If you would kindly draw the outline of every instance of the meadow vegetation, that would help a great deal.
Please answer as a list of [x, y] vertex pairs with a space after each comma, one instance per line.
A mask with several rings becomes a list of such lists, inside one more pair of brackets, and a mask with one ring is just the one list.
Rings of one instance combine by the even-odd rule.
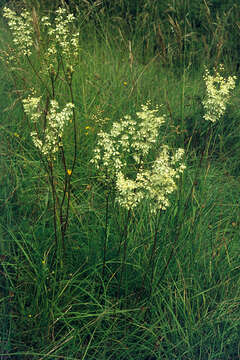
[[129, 360], [237, 360], [240, 356], [240, 289], [239, 238], [240, 218], [239, 205], [240, 155], [239, 66], [240, 6], [231, 0], [224, 8], [221, 1], [133, 1], [55, 1], [3, 1], [1, 11], [0, 62], [0, 108], [1, 112], [0, 135], [0, 280], [0, 359]]

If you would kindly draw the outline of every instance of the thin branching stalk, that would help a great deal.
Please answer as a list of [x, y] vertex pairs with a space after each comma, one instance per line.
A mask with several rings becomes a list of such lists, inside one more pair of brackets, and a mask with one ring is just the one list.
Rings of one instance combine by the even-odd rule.
[[64, 239], [65, 237], [66, 225], [65, 224], [67, 220], [66, 217], [64, 220], [63, 213], [63, 209], [66, 197], [66, 194], [68, 190], [69, 184], [69, 177], [67, 171], [65, 156], [63, 147], [61, 145], [62, 161], [64, 167], [65, 175], [63, 194], [62, 199], [62, 200], [60, 204], [59, 212], [60, 218], [61, 233], [62, 237], [62, 243], [64, 253], [65, 251], [65, 243]]
[[156, 215], [156, 217], [154, 227], [154, 236], [152, 250], [149, 262], [149, 266], [151, 266], [150, 286], [150, 291], [149, 298], [151, 298], [152, 291], [153, 285], [154, 275], [156, 260], [156, 254], [157, 244], [159, 229], [159, 225], [161, 213], [161, 210], [160, 213]]
[[[165, 266], [161, 275], [158, 281], [158, 284], [163, 280], [165, 275], [173, 256], [181, 231], [182, 227], [184, 222], [182, 220], [180, 224], [179, 223], [179, 219], [176, 220], [178, 220], [178, 224], [176, 226], [176, 233], [174, 239], [174, 240], [171, 245], [172, 245], [172, 248], [169, 256]], [[200, 168], [201, 168], [201, 164], [204, 158], [204, 150], [201, 155], [200, 161], [196, 172], [195, 174], [195, 178], [192, 184], [192, 186], [188, 196], [185, 201], [183, 207], [183, 211], [182, 218], [184, 218], [188, 203], [189, 203], [190, 198], [191, 198], [194, 191], [195, 186], [197, 185], [197, 181]]]
[[123, 235], [124, 240], [123, 249], [123, 253], [121, 265], [120, 272], [119, 284], [118, 289], [118, 301], [120, 298], [120, 294], [122, 282], [123, 277], [123, 273], [125, 269], [127, 255], [127, 251], [128, 233], [128, 228], [131, 215], [131, 209], [129, 209], [127, 214], [127, 218], [125, 224]]
[[67, 228], [69, 220], [69, 215], [70, 199], [71, 195], [70, 186], [70, 176], [68, 176], [68, 180], [67, 185], [68, 185], [66, 194], [67, 196], [67, 201], [66, 212], [65, 221], [63, 227], [63, 240], [64, 242], [65, 235]]
[[[205, 156], [205, 151], [207, 150], [205, 149], [209, 147], [209, 141], [208, 144], [202, 152], [201, 155], [200, 161], [199, 161], [197, 169], [195, 173], [195, 177], [193, 181], [191, 189], [184, 203], [183, 207], [183, 211], [182, 218], [184, 218], [185, 214], [189, 201], [192, 196], [195, 187], [198, 183], [198, 178], [202, 163]], [[165, 266], [161, 275], [158, 281], [158, 284], [163, 280], [165, 275], [173, 256], [180, 234], [183, 225], [182, 221], [179, 225], [179, 222], [176, 227], [177, 228], [173, 243], [172, 244], [172, 248], [169, 256]]]
[[[73, 70], [72, 66], [69, 66], [66, 70], [63, 61], [62, 57], [61, 60], [61, 61], [65, 79], [68, 85], [70, 93], [70, 96], [72, 104], [75, 104], [74, 98], [72, 85], [73, 75]], [[73, 114], [73, 118], [74, 136], [74, 153], [72, 165], [71, 169], [71, 173], [69, 179], [69, 181], [71, 177], [74, 170], [77, 158], [77, 131], [76, 116], [76, 112], [74, 107], [72, 110]]]
[[[76, 113], [75, 108], [72, 109], [73, 113], [73, 118], [74, 136], [74, 155], [72, 164], [71, 173], [70, 178], [74, 170], [77, 158], [77, 130], [76, 117]], [[74, 105], [74, 98], [73, 93], [72, 86], [70, 83], [69, 88], [70, 88], [71, 100]]]
[[174, 124], [173, 114], [172, 111], [168, 95], [168, 93], [167, 89], [164, 88], [164, 92], [166, 105], [169, 115], [171, 122], [172, 127]]
[[49, 162], [50, 178], [50, 182], [52, 191], [53, 205], [53, 215], [54, 229], [55, 245], [57, 250], [58, 245], [58, 241], [57, 224], [57, 215], [56, 198], [56, 190], [54, 182], [54, 178], [53, 167], [52, 162]]
[[[73, 160], [70, 172], [69, 173], [65, 179], [65, 189], [64, 198], [66, 194], [67, 196], [67, 202], [66, 209], [65, 222], [64, 222], [62, 231], [63, 241], [65, 236], [66, 230], [68, 225], [69, 217], [70, 198], [71, 196], [71, 179], [75, 166], [77, 158], [77, 134], [76, 119], [76, 115], [75, 108], [72, 109], [73, 115], [74, 139], [74, 153]], [[66, 74], [63, 62], [62, 63], [64, 74], [68, 84], [70, 92], [72, 105], [73, 103], [74, 105], [74, 99], [72, 85], [72, 70], [70, 67], [68, 73]], [[67, 172], [65, 158], [63, 155], [65, 173]], [[64, 151], [63, 154], [64, 156]]]
[[104, 279], [106, 264], [106, 256], [107, 248], [108, 230], [109, 212], [109, 192], [107, 193], [106, 202], [105, 219], [105, 230], [104, 239], [103, 256], [103, 260], [102, 275], [102, 279]]
[[26, 57], [35, 75], [39, 80], [46, 90], [50, 97], [51, 97], [51, 93], [47, 86], [39, 75], [39, 74], [36, 70], [31, 61], [28, 55], [26, 55]]
[[207, 162], [208, 159], [210, 146], [213, 136], [213, 128], [212, 123], [209, 130], [208, 128], [208, 132], [207, 139], [208, 139], [206, 143], [206, 146], [204, 150], [204, 155], [202, 156], [204, 156]]
[[53, 71], [49, 73], [50, 77], [52, 90], [52, 99], [55, 99], [55, 85], [54, 87], [55, 82], [54, 75]]

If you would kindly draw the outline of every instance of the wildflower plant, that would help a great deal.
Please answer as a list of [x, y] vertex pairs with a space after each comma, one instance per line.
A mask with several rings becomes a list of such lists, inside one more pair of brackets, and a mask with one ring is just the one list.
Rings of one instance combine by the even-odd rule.
[[185, 166], [182, 162], [182, 158], [184, 154], [184, 150], [180, 148], [176, 152], [175, 154], [171, 156], [169, 148], [165, 145], [161, 149], [160, 153], [149, 169], [140, 168], [134, 181], [125, 177], [120, 172], [117, 176], [117, 192], [118, 190], [117, 200], [121, 206], [123, 206], [128, 209], [132, 208], [138, 205], [143, 199], [148, 200], [151, 213], [155, 214], [160, 210], [165, 210], [170, 204], [168, 196], [177, 189], [175, 181], [178, 178], [185, 168]]
[[[159, 133], [160, 129], [165, 122], [165, 116], [159, 114], [159, 108], [151, 109], [149, 101], [141, 107], [141, 111], [137, 112], [134, 118], [129, 115], [124, 116], [120, 121], [113, 123], [109, 132], [100, 131], [96, 147], [91, 161], [98, 170], [100, 178], [105, 183], [106, 187], [110, 187], [115, 193], [116, 202], [123, 208], [127, 210], [127, 222], [129, 222], [131, 212], [140, 205], [144, 200], [149, 206], [150, 214], [156, 217], [160, 211], [165, 210], [170, 204], [169, 199], [169, 195], [177, 189], [176, 180], [184, 170], [185, 166], [183, 162], [184, 150], [180, 149], [172, 153], [167, 145], [160, 146], [160, 151], [157, 151], [159, 138]], [[122, 264], [121, 268], [118, 294], [120, 294], [120, 290], [127, 250], [127, 229], [128, 225], [126, 222], [123, 236], [124, 240]], [[157, 154], [155, 160], [151, 161], [152, 151]], [[155, 252], [156, 244], [156, 236], [154, 236], [153, 252]], [[103, 268], [105, 265], [105, 249], [104, 251]], [[156, 224], [155, 235], [158, 230]], [[106, 238], [105, 242], [104, 249], [106, 245]]]
[[15, 45], [18, 49], [20, 55], [26, 56], [30, 56], [32, 54], [33, 38], [34, 29], [33, 28], [32, 18], [29, 12], [25, 9], [19, 16], [14, 11], [10, 9], [5, 7], [3, 10], [3, 16], [8, 20], [8, 24], [12, 32], [13, 37], [13, 41]]
[[124, 116], [119, 122], [114, 122], [109, 133], [102, 131], [98, 134], [98, 141], [91, 161], [99, 171], [99, 174], [106, 184], [113, 184], [116, 192], [116, 200], [120, 205], [128, 210], [135, 208], [144, 200], [148, 200], [150, 208], [153, 213], [160, 209], [165, 210], [170, 204], [167, 196], [177, 189], [175, 181], [183, 171], [186, 166], [181, 162], [185, 151], [179, 148], [172, 156], [170, 150], [167, 145], [163, 145], [154, 162], [150, 162], [150, 152], [156, 147], [159, 136], [159, 131], [161, 127], [165, 122], [165, 117], [158, 115], [160, 108], [150, 109], [150, 101], [146, 105], [142, 105], [141, 111], [136, 113], [136, 118], [134, 119], [129, 115]]
[[142, 111], [137, 113], [137, 119], [134, 119], [129, 115], [124, 116], [119, 122], [114, 122], [109, 133], [105, 132], [101, 130], [98, 135], [98, 140], [97, 145], [94, 151], [94, 155], [91, 161], [100, 172], [106, 181], [116, 179], [118, 173], [124, 168], [126, 169], [128, 165], [127, 158], [132, 158], [134, 161], [136, 166], [139, 167], [143, 161], [148, 155], [151, 148], [156, 142], [159, 128], [163, 124], [165, 120], [163, 116], [155, 116], [159, 109], [149, 110], [149, 102], [145, 105], [142, 105]]
[[228, 78], [224, 78], [221, 74], [224, 70], [223, 64], [219, 66], [219, 72], [215, 67], [214, 71], [214, 75], [211, 75], [208, 69], [205, 69], [205, 73], [203, 77], [206, 85], [206, 96], [204, 102], [203, 100], [203, 105], [205, 110], [204, 119], [213, 123], [214, 123], [222, 117], [225, 112], [227, 104], [231, 96], [231, 92], [235, 87], [236, 76], [229, 76]]
[[[231, 91], [235, 88], [236, 76], [232, 76], [224, 77], [224, 68], [222, 64], [220, 64], [219, 69], [214, 68], [212, 76], [206, 67], [203, 78], [205, 82], [206, 92], [205, 98], [202, 102], [205, 112], [203, 118], [208, 121], [213, 125], [219, 121], [223, 116], [226, 110], [226, 108], [231, 96]], [[222, 138], [224, 130], [222, 125], [218, 130], [218, 132], [214, 134], [212, 125], [210, 126], [205, 140], [205, 147], [200, 160], [200, 166], [205, 155], [206, 160], [208, 157], [210, 146], [213, 148], [217, 138]], [[219, 131], [223, 133], [220, 136]], [[223, 123], [219, 124], [223, 125]]]
[[[58, 113], [59, 106], [56, 100], [51, 100], [50, 105], [49, 111], [46, 116], [46, 128], [43, 129], [43, 132], [40, 136], [39, 131], [35, 131], [31, 132], [31, 136], [34, 144], [37, 149], [41, 152], [43, 156], [47, 156], [52, 158], [62, 144], [61, 142], [65, 125], [69, 122], [72, 116], [72, 110], [75, 106], [71, 103], [68, 103], [62, 111]], [[39, 110], [39, 106], [41, 98], [28, 97], [28, 98], [23, 100], [23, 105], [25, 113], [26, 113], [35, 125], [41, 116], [41, 112]]]
[[53, 64], [56, 60], [59, 53], [65, 59], [68, 65], [73, 63], [73, 60], [77, 60], [79, 49], [79, 44], [78, 40], [79, 36], [79, 32], [73, 30], [75, 18], [73, 14], [69, 14], [65, 8], [60, 8], [56, 11], [56, 15], [54, 25], [52, 25], [49, 17], [47, 16], [42, 17], [41, 23], [47, 33], [49, 44], [46, 53], [47, 63]]
[[[79, 33], [76, 29], [74, 15], [70, 13], [63, 7], [57, 8], [54, 20], [50, 19], [48, 15], [39, 18], [34, 8], [31, 13], [25, 9], [19, 14], [12, 10], [5, 7], [2, 15], [8, 20], [8, 24], [13, 36], [13, 49], [9, 48], [11, 53], [8, 57], [14, 63], [14, 56], [17, 52], [21, 57], [15, 59], [16, 66], [11, 66], [10, 70], [13, 74], [14, 79], [18, 78], [19, 68], [23, 69], [24, 75], [28, 74], [24, 82], [24, 92], [30, 95], [22, 99], [23, 109], [29, 120], [29, 132], [33, 143], [39, 154], [49, 179], [49, 183], [51, 187], [53, 200], [54, 225], [56, 246], [63, 249], [66, 230], [68, 224], [71, 188], [70, 184], [77, 158], [77, 130], [75, 104], [72, 85], [79, 49]], [[72, 154], [67, 154], [63, 139], [65, 129], [67, 124], [71, 124], [74, 145]], [[56, 160], [59, 152], [64, 176], [62, 192], [57, 189], [56, 173], [57, 175]], [[69, 95], [61, 111], [59, 105], [61, 101], [60, 95], [57, 91], [58, 85], [65, 86]], [[34, 78], [34, 87], [31, 82], [28, 89], [27, 78]], [[36, 54], [39, 61], [32, 60]], [[59, 237], [62, 239], [60, 244]], [[24, 57], [26, 61], [22, 61]]]

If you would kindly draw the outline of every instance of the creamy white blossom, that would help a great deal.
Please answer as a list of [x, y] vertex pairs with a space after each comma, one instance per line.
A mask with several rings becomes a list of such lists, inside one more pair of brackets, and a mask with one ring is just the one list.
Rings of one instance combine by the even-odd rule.
[[[40, 135], [37, 131], [30, 132], [32, 139], [35, 146], [43, 155], [48, 156], [53, 154], [57, 152], [59, 148], [63, 134], [64, 128], [66, 124], [70, 119], [72, 115], [72, 110], [74, 106], [72, 103], [68, 103], [60, 113], [59, 110], [59, 106], [56, 100], [50, 100], [50, 107], [49, 111], [46, 116], [46, 127]], [[29, 97], [23, 100], [23, 104], [25, 113], [29, 116], [31, 120], [35, 123], [41, 118], [42, 114], [40, 108], [40, 102], [41, 98], [33, 98]]]
[[130, 115], [124, 116], [119, 122], [114, 122], [111, 129], [108, 133], [101, 131], [98, 135], [98, 141], [91, 161], [102, 174], [104, 174], [106, 183], [110, 180], [112, 185], [115, 181], [116, 199], [119, 204], [129, 210], [134, 208], [140, 204], [143, 199], [148, 200], [150, 205], [151, 212], [154, 213], [159, 209], [165, 210], [169, 205], [168, 195], [172, 193], [177, 187], [175, 181], [185, 169], [183, 162], [184, 150], [180, 149], [171, 152], [167, 146], [162, 146], [155, 161], [149, 162], [148, 156], [150, 151], [155, 145], [159, 136], [159, 130], [165, 120], [165, 116], [158, 116], [159, 109], [149, 110], [150, 103], [141, 106], [142, 111], [136, 113], [136, 119], [132, 119]]
[[186, 167], [182, 162], [182, 160], [184, 153], [184, 149], [179, 149], [171, 156], [169, 146], [164, 145], [158, 157], [153, 163], [152, 168], [149, 170], [140, 172], [137, 177], [137, 181], [141, 182], [143, 190], [147, 193], [145, 197], [149, 200], [150, 208], [152, 213], [156, 213], [156, 211], [160, 209], [165, 210], [170, 204], [168, 197], [171, 193], [177, 189], [175, 181], [180, 175]]
[[66, 57], [69, 62], [74, 56], [75, 58], [78, 54], [79, 46], [79, 32], [73, 32], [73, 25], [75, 18], [73, 14], [68, 14], [66, 9], [60, 7], [56, 12], [55, 22], [53, 27], [48, 16], [44, 16], [41, 20], [44, 27], [46, 27], [49, 38], [52, 39], [52, 42], [48, 49], [49, 55], [53, 55], [57, 53], [56, 45], [61, 51], [62, 55]]
[[165, 210], [170, 204], [168, 197], [171, 193], [177, 189], [175, 181], [185, 169], [185, 166], [182, 162], [182, 158], [184, 154], [184, 149], [179, 149], [171, 156], [168, 146], [164, 145], [159, 155], [152, 165], [150, 169], [145, 170], [144, 168], [140, 168], [138, 172], [135, 180], [124, 177], [122, 173], [118, 175], [116, 186], [118, 191], [117, 200], [120, 205], [128, 209], [136, 207], [140, 203], [143, 198], [149, 202], [151, 212], [155, 214], [160, 209]]
[[3, 16], [8, 19], [8, 24], [12, 32], [13, 36], [13, 41], [21, 55], [25, 55], [30, 56], [32, 52], [33, 40], [33, 34], [34, 32], [33, 27], [32, 18], [30, 14], [27, 10], [23, 10], [19, 16], [12, 10], [4, 6], [3, 12]]
[[37, 122], [41, 116], [40, 105], [41, 97], [33, 97], [29, 96], [27, 99], [23, 99], [23, 104], [24, 110], [26, 114], [31, 116], [31, 120], [34, 122]]
[[98, 140], [92, 161], [97, 168], [110, 168], [111, 172], [114, 176], [121, 170], [123, 166], [126, 166], [126, 156], [127, 152], [132, 157], [136, 164], [140, 164], [141, 159], [145, 159], [153, 145], [156, 143], [158, 135], [159, 129], [165, 121], [164, 116], [157, 116], [158, 108], [151, 110], [149, 109], [150, 103], [145, 104], [147, 105], [142, 105], [142, 111], [137, 113], [137, 119], [134, 119], [129, 115], [124, 116], [120, 121], [114, 122], [109, 133], [100, 131], [98, 135]]
[[129, 210], [129, 209], [133, 209], [135, 207], [140, 203], [144, 196], [144, 194], [139, 188], [140, 183], [136, 181], [129, 179], [125, 177], [121, 171], [117, 175], [116, 187], [118, 191], [117, 198], [117, 200], [122, 207], [124, 207]]
[[[74, 26], [75, 18], [73, 14], [69, 14], [65, 8], [59, 8], [56, 12], [56, 16], [53, 22], [48, 16], [43, 16], [39, 22], [39, 28], [42, 32], [46, 31], [48, 38], [48, 46], [42, 54], [42, 57], [47, 64], [57, 64], [57, 53], [59, 52], [66, 59], [68, 64], [72, 64], [75, 59], [77, 58], [79, 49], [79, 32], [74, 30]], [[9, 8], [5, 7], [3, 11], [3, 16], [8, 19], [8, 23], [13, 35], [13, 41], [17, 49], [20, 54], [29, 56], [31, 55], [34, 42], [34, 27], [31, 14], [27, 10], [23, 10], [19, 15]]]
[[150, 102], [145, 105], [141, 105], [142, 111], [136, 113], [139, 119], [137, 131], [133, 132], [133, 141], [132, 145], [134, 153], [134, 160], [138, 163], [140, 163], [142, 158], [143, 158], [147, 155], [154, 144], [156, 143], [160, 126], [165, 122], [164, 116], [156, 116], [159, 111], [158, 106], [156, 109], [150, 110], [149, 108]]
[[214, 69], [214, 75], [210, 75], [209, 70], [206, 68], [204, 78], [206, 86], [206, 97], [203, 104], [205, 111], [204, 119], [213, 122], [213, 123], [220, 119], [224, 113], [226, 109], [226, 105], [230, 98], [230, 91], [234, 89], [235, 85], [236, 77], [234, 76], [229, 76], [228, 78], [224, 78], [220, 73], [224, 70], [223, 65], [220, 65], [220, 72], [217, 71], [217, 69]]

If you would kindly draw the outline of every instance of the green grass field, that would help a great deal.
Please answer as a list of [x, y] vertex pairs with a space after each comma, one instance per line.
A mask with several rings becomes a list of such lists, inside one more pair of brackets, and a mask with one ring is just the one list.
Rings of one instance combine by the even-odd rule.
[[[162, 21], [157, 21], [158, 5], [155, 1], [129, 21], [130, 7], [125, 18], [93, 3], [67, 8], [67, 12], [75, 10], [76, 19], [67, 23], [61, 34], [55, 27], [55, 11], [29, 0], [24, 2], [31, 15], [33, 44], [26, 40], [26, 25], [15, 35], [10, 30], [7, 19], [1, 16], [0, 109], [1, 113], [0, 138], [0, 359], [25, 360], [124, 360], [236, 360], [240, 358], [240, 210], [240, 127], [238, 61], [236, 57], [240, 8], [234, 5], [221, 17], [213, 14], [204, 0], [201, 9], [201, 28], [195, 21], [188, 1], [181, 1], [182, 6], [172, 7]], [[184, 148], [183, 162], [187, 168], [175, 180], [176, 188], [168, 193], [169, 207], [151, 212], [157, 202], [145, 188], [141, 190], [144, 196], [137, 206], [123, 207], [114, 171], [115, 160], [98, 168], [91, 162], [101, 131], [109, 134], [114, 124], [121, 124], [127, 114], [133, 119], [147, 101], [151, 101], [151, 109], [159, 106], [158, 115], [166, 118], [147, 156], [135, 165], [133, 154], [123, 147], [118, 159], [126, 163], [124, 176], [136, 182], [139, 171], [150, 170], [164, 143], [172, 152]], [[206, 110], [203, 103], [206, 98], [205, 67], [212, 73], [221, 63], [224, 67], [222, 78], [236, 76], [235, 88], [231, 90], [223, 115], [214, 123], [205, 119]], [[58, 114], [69, 103], [75, 104], [63, 132], [57, 127], [56, 146], [45, 152], [34, 143], [34, 135], [47, 149], [50, 124], [57, 116], [51, 118], [51, 99], [59, 103]], [[29, 97], [42, 97], [34, 111], [27, 111], [23, 100]], [[43, 26], [40, 20], [47, 14], [52, 24]], [[135, 201], [140, 191], [136, 186], [131, 194]], [[20, 7], [13, 0], [8, 6], [19, 11]], [[78, 30], [77, 47], [70, 41]], [[129, 143], [136, 136], [127, 128]], [[46, 31], [54, 27], [53, 37]], [[63, 47], [64, 33], [67, 40]], [[17, 37], [22, 41], [12, 42]], [[37, 119], [34, 123], [33, 112]]]

